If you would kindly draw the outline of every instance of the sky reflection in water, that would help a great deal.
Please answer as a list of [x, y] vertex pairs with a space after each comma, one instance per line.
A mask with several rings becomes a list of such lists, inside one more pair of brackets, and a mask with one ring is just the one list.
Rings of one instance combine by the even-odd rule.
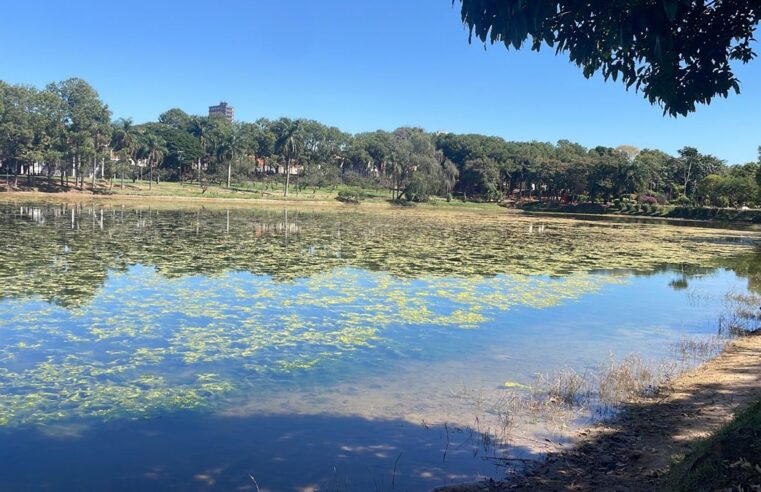
[[[414, 211], [366, 213], [296, 210], [154, 209], [107, 205], [8, 203], [0, 207], [5, 257], [0, 273], [0, 426], [0, 449], [13, 450], [0, 469], [0, 480], [12, 489], [49, 484], [54, 488], [129, 488], [145, 484], [200, 488], [252, 488], [251, 472], [263, 489], [285, 490], [311, 486], [344, 490], [423, 489], [437, 484], [499, 474], [466, 426], [473, 425], [475, 411], [452, 395], [462, 391], [498, 391], [505, 381], [531, 385], [537, 373], [568, 366], [581, 370], [594, 367], [612, 353], [622, 356], [632, 352], [655, 359], [669, 354], [669, 344], [685, 334], [713, 333], [726, 291], [741, 292], [757, 283], [755, 233], [657, 225], [591, 223], [487, 214], [436, 214]], [[50, 469], [74, 469], [66, 480], [40, 476], [13, 457], [26, 455]]]

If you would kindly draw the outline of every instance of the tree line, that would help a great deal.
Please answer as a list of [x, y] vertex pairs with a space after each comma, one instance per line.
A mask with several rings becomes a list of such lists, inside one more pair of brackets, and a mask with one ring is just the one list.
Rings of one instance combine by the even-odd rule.
[[394, 200], [424, 201], [433, 196], [483, 201], [532, 200], [567, 202], [607, 202], [618, 199], [650, 200], [654, 202], [722, 206], [756, 205], [761, 201], [761, 170], [758, 161], [733, 166], [691, 147], [683, 147], [675, 156], [656, 149], [640, 149], [630, 146], [588, 148], [565, 139], [556, 143], [507, 141], [500, 137], [472, 134], [432, 133], [412, 127], [351, 134], [313, 120], [282, 118], [275, 120], [263, 118], [253, 122], [229, 122], [224, 117], [191, 115], [176, 107], [161, 114], [158, 121], [138, 124], [127, 118], [112, 120], [112, 112], [86, 80], [74, 78], [39, 88], [0, 82], [0, 172], [6, 175], [7, 186], [18, 186], [20, 177], [46, 176], [66, 187], [95, 188], [96, 183], [145, 179], [151, 187], [161, 180], [232, 186], [279, 181], [286, 196], [291, 189], [334, 187], [344, 185], [387, 190]]

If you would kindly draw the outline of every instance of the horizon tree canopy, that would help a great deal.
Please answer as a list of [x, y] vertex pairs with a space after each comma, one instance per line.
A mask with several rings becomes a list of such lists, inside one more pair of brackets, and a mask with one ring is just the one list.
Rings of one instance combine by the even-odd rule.
[[731, 61], [746, 63], [756, 57], [752, 46], [754, 30], [761, 19], [761, 0], [624, 0], [615, 2], [599, 0], [451, 0], [462, 4], [461, 17], [469, 29], [469, 43], [474, 36], [484, 43], [503, 43], [507, 48], [520, 49], [528, 39], [532, 50], [538, 51], [543, 44], [556, 50], [556, 54], [567, 53], [571, 61], [583, 69], [584, 76], [588, 78], [600, 71], [605, 78], [620, 79], [629, 88], [633, 86], [653, 104], [661, 105], [666, 115], [684, 116], [695, 110], [696, 103], [707, 104], [716, 96], [727, 97], [730, 92], [740, 93], [740, 82], [732, 71]]

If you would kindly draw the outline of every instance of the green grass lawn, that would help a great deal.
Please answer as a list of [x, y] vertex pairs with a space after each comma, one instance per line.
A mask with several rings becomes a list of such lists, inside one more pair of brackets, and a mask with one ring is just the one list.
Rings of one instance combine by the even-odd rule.
[[[149, 198], [157, 198], [176, 197], [186, 199], [229, 199], [257, 201], [286, 201], [340, 203], [336, 199], [341, 191], [360, 191], [365, 197], [361, 203], [390, 205], [392, 194], [388, 189], [372, 189], [343, 185], [316, 188], [308, 187], [299, 190], [295, 183], [292, 183], [287, 197], [284, 196], [283, 183], [264, 183], [260, 182], [232, 183], [230, 190], [223, 185], [205, 185], [204, 189], [195, 182], [165, 182], [149, 184], [147, 180], [125, 180], [122, 187], [122, 182], [117, 179], [112, 183], [108, 180], [96, 180], [94, 189], [95, 195], [108, 196], [139, 196]], [[26, 176], [18, 176], [18, 191], [39, 191], [53, 194], [69, 191], [77, 191], [72, 178], [69, 183], [69, 187], [61, 187], [58, 178], [50, 180], [44, 177], [34, 177], [30, 185]], [[491, 203], [464, 202], [460, 200], [447, 201], [439, 197], [433, 197], [426, 203], [399, 203], [398, 206], [449, 208], [476, 210], [498, 210], [497, 204]], [[86, 179], [84, 192], [88, 193], [93, 190], [91, 179]], [[5, 181], [0, 178], [0, 190], [5, 188]]]
[[668, 491], [700, 491], [731, 490], [744, 491], [761, 490], [761, 400], [737, 415], [733, 421], [729, 423], [709, 438], [700, 442], [684, 459], [674, 465], [664, 479], [663, 488]]
[[[164, 196], [219, 198], [280, 200], [302, 200], [306, 201], [323, 200], [334, 200], [340, 191], [355, 189], [348, 186], [340, 186], [325, 188], [311, 188], [299, 189], [293, 185], [289, 188], [288, 196], [284, 197], [284, 186], [279, 183], [233, 183], [229, 189], [224, 186], [209, 185], [202, 189], [197, 183], [186, 183], [182, 184], [173, 182], [154, 183], [150, 190], [148, 181], [128, 182], [124, 184], [123, 189], [118, 181], [109, 189], [103, 182], [96, 187], [99, 192], [117, 195]], [[391, 194], [387, 190], [371, 189], [363, 192], [371, 199], [389, 199]]]

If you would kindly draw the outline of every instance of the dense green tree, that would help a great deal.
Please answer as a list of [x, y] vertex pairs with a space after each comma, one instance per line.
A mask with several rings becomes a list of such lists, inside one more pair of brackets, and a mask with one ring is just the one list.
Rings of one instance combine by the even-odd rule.
[[139, 147], [139, 133], [131, 118], [119, 118], [113, 125], [112, 138], [111, 147], [118, 155], [122, 186], [124, 186], [124, 175], [129, 167], [133, 167], [137, 165], [137, 154]]
[[638, 166], [636, 160], [630, 159], [629, 155], [616, 149], [604, 147], [597, 147], [589, 151], [592, 159], [592, 165], [589, 177], [589, 190], [592, 198], [601, 197], [606, 201], [616, 197], [642, 191], [647, 181], [647, 177], [642, 167]]
[[65, 133], [65, 109], [61, 100], [51, 90], [45, 89], [37, 94], [35, 125], [35, 145], [36, 149], [35, 162], [44, 163], [47, 170], [48, 179], [52, 179], [53, 171], [59, 168], [65, 149], [63, 145]]
[[199, 141], [190, 132], [185, 129], [180, 129], [170, 125], [158, 123], [152, 123], [140, 126], [143, 131], [153, 133], [165, 142], [166, 152], [162, 161], [162, 168], [169, 171], [178, 181], [182, 181], [184, 171], [189, 164], [195, 162], [206, 154]]
[[197, 177], [199, 186], [202, 186], [202, 169], [205, 162], [208, 166], [209, 145], [211, 140], [212, 126], [207, 117], [195, 116], [191, 118], [189, 126], [189, 132], [196, 138], [197, 138], [203, 152], [203, 156], [197, 159]]
[[176, 129], [188, 131], [190, 129], [192, 121], [192, 117], [182, 110], [178, 108], [173, 108], [159, 115], [158, 122]]
[[441, 150], [437, 150], [435, 154], [436, 158], [440, 165], [442, 170], [442, 188], [441, 193], [446, 195], [447, 201], [451, 201], [451, 193], [457, 183], [460, 176], [459, 169], [451, 160], [447, 158]]
[[154, 170], [154, 168], [158, 168], [161, 162], [165, 156], [167, 151], [166, 145], [166, 141], [155, 132], [147, 131], [144, 136], [140, 152], [142, 157], [146, 160], [149, 170], [149, 190], [152, 189]]
[[230, 141], [233, 130], [233, 124], [220, 115], [214, 115], [208, 118], [209, 128], [210, 126], [209, 138], [207, 142], [207, 150], [209, 158], [208, 162], [210, 163], [209, 172], [215, 179], [220, 181], [228, 162], [227, 157], [231, 154], [225, 150], [226, 144]]
[[637, 154], [634, 160], [635, 164], [639, 167], [643, 176], [646, 181], [646, 190], [654, 193], [661, 192], [668, 192], [670, 197], [672, 186], [671, 177], [669, 173], [669, 164], [672, 157], [660, 150], [644, 149]]
[[583, 68], [583, 74], [588, 78], [599, 72], [606, 78], [621, 79], [627, 88], [632, 86], [641, 91], [650, 102], [661, 104], [666, 114], [683, 115], [695, 110], [695, 103], [709, 103], [716, 96], [726, 97], [732, 91], [739, 94], [740, 86], [731, 65], [732, 61], [749, 62], [753, 57], [753, 33], [761, 17], [761, 5], [758, 1], [716, 0], [626, 0], [620, 1], [552, 0], [460, 0], [462, 21], [470, 28], [470, 37], [475, 36], [483, 42], [502, 43], [508, 48], [520, 49], [527, 40], [536, 52], [544, 45], [555, 49], [557, 53], [567, 53], [571, 61]]
[[239, 160], [246, 151], [246, 143], [243, 134], [240, 129], [240, 125], [234, 125], [229, 132], [226, 133], [216, 149], [217, 156], [220, 161], [226, 163], [226, 187], [229, 189], [231, 185], [232, 173], [232, 167], [235, 162], [240, 162]]
[[749, 163], [744, 165], [734, 166], [718, 170], [718, 172], [708, 175], [699, 182], [696, 188], [696, 193], [699, 202], [708, 205], [723, 207], [732, 206], [737, 207], [755, 203], [759, 197], [759, 188], [756, 178], [759, 168], [758, 163]]
[[34, 88], [25, 86], [18, 86], [3, 84], [0, 88], [0, 99], [3, 111], [0, 115], [0, 156], [8, 176], [12, 168], [15, 176], [20, 173], [22, 165], [30, 165], [34, 141], [34, 127], [31, 118], [34, 102], [37, 92]]
[[604, 201], [638, 195], [654, 195], [658, 200], [719, 206], [758, 205], [761, 174], [757, 163], [730, 167], [717, 158], [686, 146], [674, 157], [660, 151], [623, 145], [616, 148], [600, 147], [589, 149], [565, 139], [555, 143], [507, 141], [500, 137], [470, 134], [430, 133], [414, 128], [401, 128], [391, 132], [381, 130], [353, 135], [313, 120], [293, 120], [286, 118], [233, 124], [220, 117], [191, 116], [176, 108], [163, 112], [158, 121], [135, 125], [128, 118], [110, 122], [110, 113], [94, 89], [83, 80], [74, 78], [49, 85], [43, 90], [0, 82], [0, 165], [8, 183], [18, 187], [18, 176], [25, 173], [31, 186], [34, 175], [60, 176], [62, 187], [72, 174], [83, 188], [86, 175], [91, 178], [94, 190], [97, 178], [121, 176], [122, 182], [131, 168], [135, 181], [146, 168], [151, 182], [166, 179], [184, 182], [186, 169], [195, 164], [200, 186], [205, 186], [201, 173], [205, 169], [209, 181], [232, 184], [261, 176], [263, 182], [279, 180], [284, 169], [285, 195], [290, 191], [291, 180], [296, 179], [297, 192], [306, 187], [346, 185], [389, 189], [394, 199], [425, 200], [434, 195], [448, 197], [455, 192], [474, 200], [530, 200], [573, 202], [590, 198]]
[[303, 150], [302, 120], [292, 120], [288, 118], [283, 118], [273, 123], [272, 130], [276, 138], [275, 143], [275, 151], [282, 156], [286, 164], [285, 169], [285, 178], [284, 197], [288, 195], [292, 165], [299, 157]]
[[84, 187], [85, 167], [84, 163], [90, 160], [93, 178], [96, 172], [96, 164], [99, 158], [104, 156], [107, 144], [110, 140], [111, 125], [110, 120], [111, 113], [107, 106], [101, 101], [97, 92], [84, 80], [77, 78], [71, 78], [58, 83], [50, 84], [47, 89], [57, 95], [61, 100], [64, 106], [65, 136], [65, 147], [71, 160], [74, 177], [80, 179], [82, 188]]
[[[253, 179], [259, 174], [264, 175], [266, 167], [266, 160], [273, 155], [275, 143], [275, 136], [269, 129], [268, 121], [264, 120], [260, 120], [254, 123], [243, 123], [239, 126], [239, 130], [243, 144], [243, 149], [246, 159], [250, 166], [246, 173]], [[261, 161], [261, 168], [259, 164]]]
[[418, 128], [400, 128], [393, 132], [391, 140], [391, 158], [392, 180], [397, 199], [404, 198], [409, 201], [426, 201], [430, 196], [439, 192], [445, 185], [446, 178], [442, 166], [436, 157], [436, 150], [431, 136]]
[[469, 196], [478, 196], [482, 198], [493, 198], [505, 193], [510, 186], [511, 179], [515, 176], [520, 167], [516, 153], [516, 147], [499, 137], [475, 135], [440, 134], [435, 142], [446, 158], [452, 161], [458, 170], [460, 178], [455, 189]]
[[460, 189], [470, 197], [479, 196], [489, 200], [497, 200], [502, 196], [499, 187], [499, 165], [495, 160], [489, 157], [476, 157], [478, 158], [466, 160], [460, 178]]
[[385, 131], [379, 130], [374, 132], [362, 133], [356, 135], [350, 141], [346, 150], [346, 167], [342, 160], [340, 170], [342, 174], [347, 167], [361, 174], [369, 174], [380, 179], [390, 178], [390, 174], [391, 170], [389, 166], [391, 155], [391, 144], [392, 134]]
[[590, 169], [590, 158], [587, 149], [579, 144], [565, 140], [559, 140], [556, 146], [554, 162], [557, 169], [553, 184], [554, 193], [558, 198], [569, 201], [582, 194], [586, 193], [586, 186]]
[[319, 171], [325, 167], [336, 167], [340, 170], [343, 170], [346, 157], [345, 151], [348, 146], [349, 136], [335, 127], [326, 126], [319, 122], [312, 120], [301, 120], [301, 131], [303, 150], [300, 157], [300, 163], [306, 176], [317, 172], [325, 178], [327, 173]]
[[674, 180], [680, 184], [682, 193], [689, 198], [693, 198], [697, 183], [710, 174], [715, 173], [723, 167], [724, 162], [714, 156], [702, 154], [693, 147], [684, 147], [678, 151], [679, 155], [673, 162], [673, 166]]

